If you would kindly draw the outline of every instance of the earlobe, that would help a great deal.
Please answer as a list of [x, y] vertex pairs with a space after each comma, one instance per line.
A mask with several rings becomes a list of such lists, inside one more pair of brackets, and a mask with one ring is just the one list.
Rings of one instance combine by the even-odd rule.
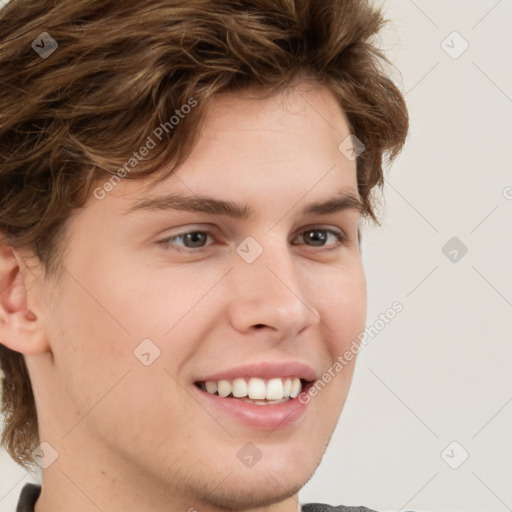
[[42, 315], [37, 313], [32, 306], [28, 304], [27, 281], [26, 277], [23, 273], [22, 268], [28, 273], [27, 267], [23, 265], [21, 256], [17, 254], [13, 248], [1, 240], [0, 245], [0, 343], [10, 349], [25, 354], [38, 354], [49, 350], [43, 326]]

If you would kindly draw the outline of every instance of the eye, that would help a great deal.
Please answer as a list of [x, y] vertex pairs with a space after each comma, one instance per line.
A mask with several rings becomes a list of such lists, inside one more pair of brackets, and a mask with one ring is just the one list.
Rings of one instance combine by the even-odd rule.
[[[311, 247], [329, 247], [328, 251], [337, 249], [348, 242], [348, 238], [343, 232], [331, 229], [319, 227], [314, 227], [302, 231], [297, 238], [304, 240], [305, 244]], [[158, 242], [167, 249], [170, 248], [179, 252], [190, 248], [190, 252], [200, 252], [209, 246], [206, 243], [209, 237], [213, 238], [211, 231], [197, 230], [182, 233], [163, 239]], [[329, 239], [334, 239], [334, 243], [328, 244]], [[175, 243], [182, 241], [183, 245]], [[299, 245], [296, 242], [292, 245]]]
[[[183, 246], [187, 249], [200, 249], [193, 252], [198, 252], [205, 248], [204, 243], [211, 234], [209, 231], [202, 231], [196, 230], [175, 235], [168, 237], [158, 242], [165, 246], [172, 245], [171, 243], [175, 241], [183, 241], [185, 245]], [[178, 247], [176, 250], [181, 251]]]
[[326, 228], [319, 227], [315, 227], [302, 231], [299, 237], [306, 241], [311, 242], [313, 247], [324, 247], [328, 244], [324, 243], [330, 238], [328, 237], [334, 238], [335, 243], [329, 245], [331, 246], [329, 250], [339, 248], [339, 246], [344, 244], [349, 240], [343, 232]]

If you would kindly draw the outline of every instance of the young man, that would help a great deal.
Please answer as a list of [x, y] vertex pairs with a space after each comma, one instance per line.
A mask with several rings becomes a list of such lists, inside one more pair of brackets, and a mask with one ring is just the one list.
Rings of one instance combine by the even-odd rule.
[[[118, 2], [111, 0], [11, 1], [0, 13], [0, 59], [3, 91], [0, 101], [0, 360], [3, 371], [4, 445], [17, 463], [42, 467], [42, 486], [26, 484], [17, 511], [255, 511], [294, 512], [299, 509], [298, 493], [318, 466], [346, 401], [356, 357], [339, 362], [365, 328], [366, 290], [359, 233], [362, 218], [376, 220], [371, 191], [383, 183], [382, 156], [397, 157], [409, 127], [406, 107], [400, 92], [379, 66], [384, 57], [369, 41], [385, 23], [381, 13], [363, 0], [143, 0]], [[302, 505], [305, 512], [331, 510], [326, 505]]]

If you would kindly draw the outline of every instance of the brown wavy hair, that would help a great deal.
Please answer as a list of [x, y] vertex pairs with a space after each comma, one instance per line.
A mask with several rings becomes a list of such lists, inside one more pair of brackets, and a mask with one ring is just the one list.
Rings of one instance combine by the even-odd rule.
[[[345, 110], [352, 132], [367, 146], [357, 159], [358, 190], [366, 209], [365, 215], [378, 223], [372, 189], [383, 186], [383, 157], [391, 163], [402, 149], [408, 130], [408, 113], [402, 93], [387, 75], [388, 60], [372, 40], [387, 22], [379, 8], [364, 0], [11, 0], [0, 12], [0, 233], [11, 247], [31, 250], [39, 259], [47, 277], [58, 274], [64, 247], [66, 222], [76, 209], [83, 207], [98, 182], [119, 172], [157, 126], [168, 123], [161, 142], [122, 179], [156, 176], [157, 181], [168, 176], [190, 154], [210, 99], [216, 94], [253, 89], [267, 96], [290, 86], [300, 79], [327, 86]], [[33, 464], [31, 453], [39, 443], [36, 408], [30, 380], [23, 355], [0, 344], [0, 365], [4, 374], [2, 384], [2, 411], [5, 421], [1, 442], [16, 462], [25, 467]], [[171, 129], [168, 120], [193, 99], [197, 105]], [[44, 46], [45, 31], [59, 46], [44, 59], [35, 50]]]

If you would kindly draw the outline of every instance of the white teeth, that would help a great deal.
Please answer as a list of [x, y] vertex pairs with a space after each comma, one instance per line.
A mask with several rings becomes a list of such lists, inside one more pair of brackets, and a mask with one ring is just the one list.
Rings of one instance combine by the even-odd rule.
[[291, 386], [291, 379], [289, 378], [285, 379], [284, 378], [283, 389], [283, 395], [284, 397], [288, 397], [290, 396]]
[[232, 388], [232, 392], [233, 396], [238, 398], [242, 397], [246, 397], [248, 394], [248, 386], [246, 381], [242, 378], [238, 378], [233, 380]]
[[217, 392], [217, 382], [215, 381], [206, 381], [205, 386], [206, 384], [206, 389], [208, 392], [213, 394]]
[[302, 389], [302, 384], [300, 379], [296, 377], [292, 378], [274, 378], [266, 381], [263, 379], [254, 377], [249, 379], [241, 378], [237, 378], [231, 381], [227, 380], [211, 381], [207, 381], [202, 384], [202, 389], [212, 394], [217, 394], [221, 397], [227, 397], [231, 395], [236, 398], [241, 398], [245, 401], [265, 401], [261, 403], [267, 403], [270, 401], [286, 401], [286, 399], [292, 399], [298, 396]]
[[268, 381], [266, 392], [266, 400], [279, 400], [283, 398], [283, 381], [279, 378], [275, 378]]
[[230, 382], [226, 380], [222, 380], [218, 381], [218, 392], [219, 396], [223, 397], [227, 397], [232, 391], [232, 387]]
[[294, 398], [298, 396], [301, 390], [301, 383], [299, 379], [295, 377], [292, 381], [290, 395], [291, 398]]
[[267, 393], [266, 389], [265, 380], [258, 378], [250, 378], [248, 386], [248, 395], [250, 399], [265, 399]]

